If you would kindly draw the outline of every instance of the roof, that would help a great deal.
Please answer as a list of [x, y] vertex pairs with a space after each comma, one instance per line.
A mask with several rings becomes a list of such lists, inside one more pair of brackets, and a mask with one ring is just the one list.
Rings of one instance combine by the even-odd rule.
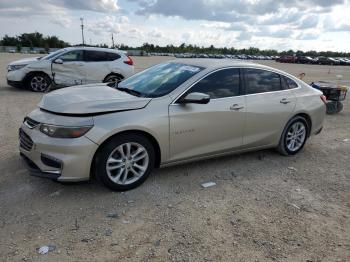
[[172, 62], [180, 63], [207, 68], [211, 68], [212, 69], [226, 67], [233, 66], [238, 67], [242, 66], [243, 67], [250, 67], [248, 66], [263, 68], [272, 68], [267, 66], [242, 60], [234, 59], [215, 59], [207, 58], [209, 59], [203, 58], [183, 58], [185, 59], [180, 59], [172, 60]]
[[293, 79], [298, 82], [302, 82], [299, 79], [292, 75], [284, 71], [271, 67], [257, 63], [250, 62], [250, 61], [234, 59], [215, 59], [207, 58], [209, 59], [203, 58], [186, 58], [182, 59], [178, 59], [172, 60], [169, 62], [180, 63], [196, 66], [203, 67], [211, 71], [221, 68], [230, 67], [240, 67], [244, 68], [244, 67], [248, 68], [251, 67], [259, 69], [263, 69], [281, 74], [289, 77]]
[[189, 65], [197, 66], [206, 68], [210, 70], [214, 70], [219, 68], [230, 67], [251, 67], [260, 69], [264, 69], [274, 71], [278, 73], [280, 73], [291, 76], [295, 79], [295, 77], [285, 72], [278, 69], [257, 63], [250, 62], [250, 61], [234, 59], [215, 59], [207, 58], [209, 59], [203, 58], [186, 58], [182, 59], [175, 59], [170, 62], [181, 63]]
[[94, 47], [80, 46], [76, 46], [72, 47], [63, 48], [66, 50], [72, 50], [76, 49], [83, 50], [102, 51], [108, 52], [123, 53], [124, 53], [123, 51], [115, 49], [107, 48]]

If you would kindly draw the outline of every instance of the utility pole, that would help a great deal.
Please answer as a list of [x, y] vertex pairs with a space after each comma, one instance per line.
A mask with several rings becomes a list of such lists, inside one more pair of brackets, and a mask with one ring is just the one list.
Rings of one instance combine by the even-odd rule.
[[115, 45], [114, 46], [114, 41], [113, 32], [112, 35], [112, 49], [114, 49]]
[[84, 36], [84, 25], [83, 20], [85, 19], [81, 18], [80, 17], [81, 23], [82, 37], [82, 44], [85, 45]]

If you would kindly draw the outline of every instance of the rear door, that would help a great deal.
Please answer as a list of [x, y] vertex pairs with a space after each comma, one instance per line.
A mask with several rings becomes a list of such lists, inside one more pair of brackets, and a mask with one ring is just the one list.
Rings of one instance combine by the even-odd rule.
[[103, 81], [107, 75], [111, 73], [111, 63], [116, 60], [120, 59], [120, 55], [116, 53], [101, 51], [90, 50], [86, 50], [85, 53], [85, 58], [87, 75], [86, 80], [87, 83], [99, 83], [103, 82]]
[[52, 72], [54, 76], [54, 80], [56, 84], [64, 86], [69, 86], [83, 84], [85, 83], [86, 76], [86, 72], [85, 63], [83, 59], [83, 50], [75, 50], [64, 53], [55, 59], [61, 59], [64, 63], [60, 64], [53, 62], [52, 65]]
[[183, 96], [193, 92], [207, 93], [211, 97], [209, 104], [180, 104], [174, 103], [169, 106], [170, 132], [170, 148], [171, 160], [174, 161], [204, 155], [223, 152], [234, 149], [238, 149], [242, 146], [245, 115], [245, 104], [244, 97], [240, 95], [240, 70], [236, 68], [218, 70], [205, 77], [191, 87]]
[[246, 121], [243, 142], [245, 148], [248, 148], [262, 146], [273, 144], [278, 141], [286, 123], [292, 117], [296, 102], [296, 98], [292, 90], [287, 88], [283, 77], [279, 74], [271, 71], [251, 68], [244, 69], [246, 108]]

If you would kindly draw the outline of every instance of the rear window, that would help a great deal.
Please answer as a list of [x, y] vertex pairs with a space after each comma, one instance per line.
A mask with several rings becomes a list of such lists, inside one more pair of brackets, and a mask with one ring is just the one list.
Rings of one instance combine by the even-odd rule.
[[246, 94], [251, 94], [269, 92], [277, 91], [282, 90], [281, 83], [280, 75], [276, 73], [269, 71], [258, 69], [245, 69], [246, 89]]
[[116, 53], [112, 53], [106, 52], [106, 61], [113, 61], [119, 59], [121, 56], [120, 55]]
[[284, 89], [293, 89], [298, 87], [298, 84], [293, 80], [285, 76], [280, 76], [282, 77], [282, 81], [284, 86]]
[[85, 61], [88, 62], [97, 62], [112, 61], [116, 60], [120, 58], [120, 55], [116, 53], [99, 51], [85, 51]]

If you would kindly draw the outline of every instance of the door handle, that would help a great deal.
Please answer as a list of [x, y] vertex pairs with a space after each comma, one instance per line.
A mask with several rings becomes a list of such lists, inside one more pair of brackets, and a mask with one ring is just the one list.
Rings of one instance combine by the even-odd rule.
[[239, 106], [238, 104], [232, 104], [234, 105], [230, 106], [230, 110], [234, 111], [238, 111], [244, 108], [243, 106]]
[[282, 98], [284, 99], [280, 100], [280, 103], [285, 104], [287, 104], [291, 102], [291, 101], [286, 98]]

